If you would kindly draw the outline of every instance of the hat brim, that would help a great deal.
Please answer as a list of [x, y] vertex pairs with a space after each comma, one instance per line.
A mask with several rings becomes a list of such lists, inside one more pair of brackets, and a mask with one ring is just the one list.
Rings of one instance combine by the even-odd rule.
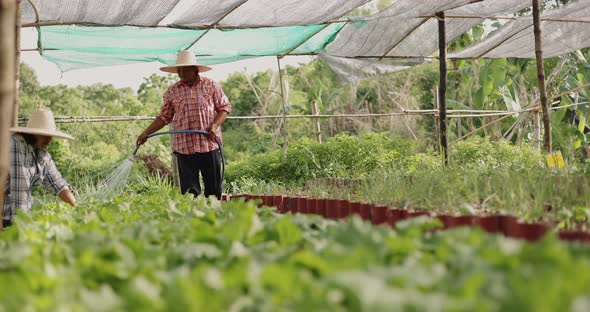
[[14, 132], [32, 134], [42, 135], [49, 136], [56, 138], [65, 139], [75, 140], [75, 138], [74, 137], [60, 131], [54, 130], [56, 131], [52, 131], [45, 129], [34, 128], [22, 127], [17, 127], [15, 128], [9, 128], [10, 132]]
[[195, 66], [198, 68], [198, 72], [200, 73], [209, 71], [213, 68], [206, 66], [202, 65], [186, 64], [176, 64], [176, 65], [161, 67], [160, 70], [168, 73], [172, 73], [176, 74], [177, 72], [177, 68], [180, 67], [190, 67]]

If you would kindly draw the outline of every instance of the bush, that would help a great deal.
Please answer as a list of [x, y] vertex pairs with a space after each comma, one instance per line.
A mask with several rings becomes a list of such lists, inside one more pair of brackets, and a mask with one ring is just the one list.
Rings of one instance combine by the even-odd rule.
[[416, 157], [416, 145], [406, 140], [391, 137], [384, 133], [368, 133], [357, 137], [346, 135], [338, 135], [321, 144], [305, 138], [291, 144], [287, 150], [286, 161], [282, 160], [282, 151], [275, 151], [267, 154], [255, 156], [233, 163], [226, 169], [226, 180], [231, 183], [241, 178], [251, 178], [261, 181], [273, 181], [288, 184], [301, 184], [309, 179], [329, 177], [352, 178], [362, 178], [375, 171], [393, 167], [401, 168], [405, 171], [411, 171], [424, 162], [436, 162], [436, 159], [422, 155]]
[[484, 172], [489, 172], [496, 169], [506, 169], [514, 171], [530, 170], [531, 169], [544, 167], [543, 158], [539, 151], [528, 145], [516, 146], [507, 141], [502, 140], [497, 142], [493, 142], [486, 138], [474, 137], [464, 141], [459, 142], [452, 147], [450, 155], [451, 165], [462, 168], [475, 169]]

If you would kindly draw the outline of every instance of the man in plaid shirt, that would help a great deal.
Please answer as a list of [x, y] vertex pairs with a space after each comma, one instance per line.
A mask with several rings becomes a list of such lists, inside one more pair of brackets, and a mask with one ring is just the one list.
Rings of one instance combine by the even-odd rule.
[[74, 139], [69, 135], [56, 130], [54, 119], [50, 110], [36, 110], [32, 114], [26, 127], [11, 128], [10, 131], [15, 133], [11, 136], [9, 151], [10, 155], [9, 167], [10, 172], [4, 192], [3, 213], [3, 227], [10, 226], [18, 210], [28, 213], [32, 206], [32, 191], [35, 186], [42, 185], [50, 192], [57, 195], [65, 202], [71, 205], [75, 205], [75, 199], [70, 190], [68, 184], [62, 177], [46, 148], [52, 138]]
[[182, 194], [188, 192], [198, 196], [201, 192], [199, 180], [199, 173], [203, 176], [204, 192], [205, 196], [215, 195], [219, 200], [222, 192], [222, 184], [220, 153], [216, 140], [217, 138], [222, 145], [222, 136], [220, 127], [231, 110], [231, 105], [219, 84], [211, 79], [198, 74], [212, 69], [196, 63], [195, 56], [188, 51], [182, 51], [177, 55], [177, 65], [162, 67], [162, 71], [178, 74], [181, 80], [169, 87], [163, 97], [163, 103], [160, 113], [152, 123], [137, 137], [137, 144], [143, 144], [147, 140], [147, 136], [157, 131], [172, 121], [174, 130], [203, 130], [209, 132], [207, 136], [196, 133], [175, 134], [173, 148], [177, 158]]

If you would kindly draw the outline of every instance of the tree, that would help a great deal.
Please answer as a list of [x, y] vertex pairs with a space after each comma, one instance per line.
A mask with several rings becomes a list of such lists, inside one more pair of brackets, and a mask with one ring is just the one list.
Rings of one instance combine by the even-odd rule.
[[32, 110], [36, 108], [38, 104], [38, 93], [41, 87], [36, 74], [32, 68], [28, 64], [20, 63], [19, 90], [19, 116], [28, 116]]
[[130, 114], [133, 115], [153, 115], [157, 113], [162, 103], [162, 96], [169, 86], [175, 83], [176, 79], [174, 75], [168, 75], [164, 76], [156, 74], [152, 74], [151, 76], [145, 78], [138, 90], [137, 97], [141, 107], [132, 107]]

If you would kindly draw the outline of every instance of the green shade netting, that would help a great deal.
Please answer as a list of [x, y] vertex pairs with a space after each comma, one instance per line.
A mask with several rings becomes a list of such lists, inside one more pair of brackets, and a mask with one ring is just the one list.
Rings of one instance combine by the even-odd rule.
[[174, 58], [177, 52], [188, 47], [200, 36], [206, 31], [202, 30], [192, 30], [165, 28], [146, 28], [125, 26], [121, 27], [56, 26], [55, 26], [42, 27], [41, 34], [41, 39], [43, 50], [43, 57], [57, 64], [62, 71], [66, 71], [81, 68], [125, 64], [135, 62], [147, 62], [160, 61], [164, 59]]
[[192, 30], [168, 28], [147, 28], [127, 26], [119, 27], [63, 26], [42, 27], [41, 39], [44, 57], [57, 64], [62, 71], [92, 67], [125, 64], [135, 62], [150, 62], [157, 61], [167, 64], [173, 64], [177, 52], [190, 46], [189, 50], [197, 55], [200, 63], [209, 64], [225, 63], [258, 56], [281, 55], [293, 50], [291, 54], [306, 54], [319, 52], [331, 41], [342, 27], [343, 23], [303, 26], [275, 27], [249, 29], [213, 30]]
[[298, 54], [315, 53], [321, 51], [324, 47], [335, 39], [337, 34], [341, 30], [345, 23], [336, 23], [334, 24], [330, 24], [300, 46], [294, 50], [291, 54]]
[[329, 42], [342, 26], [342, 24], [334, 24], [328, 26], [324, 25], [273, 27], [249, 29], [215, 30], [211, 30], [193, 46], [189, 49], [197, 55], [203, 55], [224, 56], [228, 57], [237, 56], [260, 56], [279, 55], [284, 54], [297, 47], [298, 53], [310, 53], [319, 51]]

